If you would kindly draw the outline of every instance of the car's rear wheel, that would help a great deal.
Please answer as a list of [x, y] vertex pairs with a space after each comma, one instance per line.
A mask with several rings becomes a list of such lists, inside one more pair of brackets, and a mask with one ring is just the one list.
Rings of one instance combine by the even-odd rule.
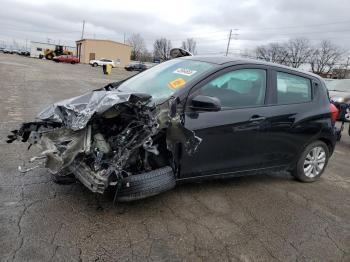
[[72, 60], [71, 64], [75, 64], [74, 60], [73, 62]]
[[93, 67], [97, 67], [99, 65], [97, 63], [93, 63]]
[[346, 121], [350, 122], [350, 107], [346, 109], [346, 111], [345, 116], [344, 116]]
[[176, 182], [174, 174], [171, 167], [167, 166], [162, 168], [161, 168], [144, 173], [136, 175], [132, 175], [128, 177], [124, 178], [122, 186], [119, 190], [117, 194], [117, 201], [122, 202], [137, 200], [156, 195], [169, 190], [175, 187]]
[[292, 175], [300, 181], [303, 182], [313, 182], [317, 180], [323, 173], [327, 165], [329, 157], [329, 151], [328, 147], [324, 142], [320, 141], [316, 141], [308, 145], [304, 150], [299, 159], [295, 168], [292, 172]]

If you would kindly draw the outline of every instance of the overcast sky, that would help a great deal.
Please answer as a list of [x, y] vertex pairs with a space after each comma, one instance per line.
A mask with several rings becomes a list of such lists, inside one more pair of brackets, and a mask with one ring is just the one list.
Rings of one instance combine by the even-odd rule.
[[54, 0], [0, 0], [0, 40], [10, 44], [15, 41], [21, 45], [25, 44], [25, 39], [35, 41], [48, 41], [75, 46], [75, 41], [81, 38], [82, 21], [86, 20], [84, 38], [108, 39], [123, 42], [124, 32], [127, 37], [133, 33], [140, 33], [145, 39], [147, 46], [151, 51], [154, 40], [159, 37], [165, 37], [172, 41], [173, 47], [181, 45], [181, 40], [191, 36], [196, 40], [199, 54], [219, 54], [225, 52], [229, 30], [235, 28], [230, 53], [236, 53], [252, 49], [258, 45], [270, 42], [280, 42], [295, 37], [306, 37], [314, 42], [324, 39], [329, 39], [345, 48], [350, 50], [350, 0], [344, 0], [235, 0], [171, 0], [101, 0], [97, 1], [87, 0], [58, 1]]

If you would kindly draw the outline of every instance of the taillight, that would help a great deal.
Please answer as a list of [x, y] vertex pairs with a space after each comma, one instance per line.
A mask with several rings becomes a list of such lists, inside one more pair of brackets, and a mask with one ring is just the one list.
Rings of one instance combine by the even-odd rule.
[[339, 111], [335, 105], [331, 103], [330, 106], [331, 119], [332, 123], [335, 123], [338, 117]]

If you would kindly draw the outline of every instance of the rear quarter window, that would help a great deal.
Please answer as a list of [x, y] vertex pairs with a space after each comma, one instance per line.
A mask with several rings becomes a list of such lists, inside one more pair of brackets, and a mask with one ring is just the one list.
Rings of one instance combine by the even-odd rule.
[[303, 77], [287, 73], [281, 72], [277, 72], [277, 104], [281, 104], [304, 103], [312, 100], [312, 92], [311, 83], [310, 79]]

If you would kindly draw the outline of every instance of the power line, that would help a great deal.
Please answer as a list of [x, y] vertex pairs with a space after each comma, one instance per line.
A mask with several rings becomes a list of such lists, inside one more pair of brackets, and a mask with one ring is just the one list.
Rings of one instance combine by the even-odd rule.
[[335, 22], [327, 23], [315, 24], [303, 25], [291, 26], [273, 27], [260, 28], [253, 30], [251, 30], [247, 29], [250, 31], [255, 31], [270, 30], [281, 29], [296, 28], [313, 27], [325, 26], [339, 24], [345, 24], [350, 23], [350, 20], [348, 20], [344, 21]]
[[[257, 33], [260, 35], [269, 35], [273, 34], [278, 35], [291, 35], [308, 34], [313, 34], [318, 33], [316, 34], [323, 33], [335, 33], [346, 32], [350, 32], [350, 29], [345, 29], [347, 30], [340, 30], [324, 31], [311, 31], [297, 32], [281, 33], [265, 33], [261, 34]], [[248, 34], [244, 34], [244, 33], [241, 35], [250, 35]], [[253, 34], [256, 35], [256, 33]]]

